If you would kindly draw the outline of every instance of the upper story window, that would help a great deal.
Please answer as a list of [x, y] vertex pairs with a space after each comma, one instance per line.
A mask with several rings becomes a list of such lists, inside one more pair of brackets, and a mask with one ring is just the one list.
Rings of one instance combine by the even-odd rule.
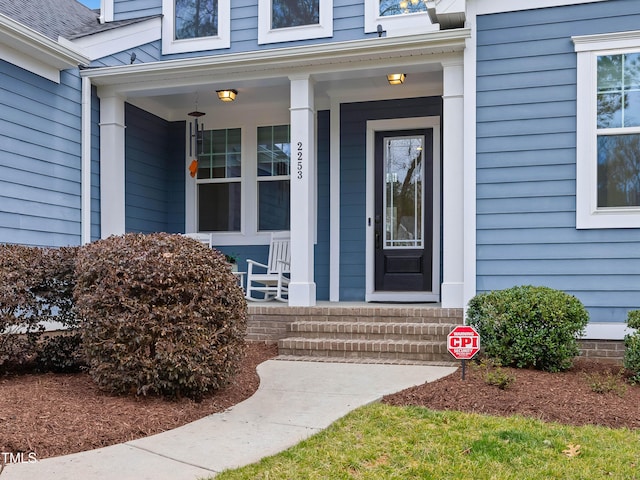
[[430, 32], [439, 30], [438, 24], [432, 24], [427, 12], [427, 0], [365, 0], [365, 32], [376, 32], [379, 24], [386, 33], [387, 36], [395, 36]]
[[218, 32], [218, 0], [175, 0], [175, 33], [174, 38], [178, 40], [217, 36]]
[[381, 17], [385, 16], [400, 15], [414, 13], [427, 12], [426, 0], [379, 0], [379, 14]]
[[623, 35], [613, 34], [574, 38], [578, 55], [576, 205], [576, 228], [640, 228], [640, 32], [627, 32]]
[[259, 14], [258, 37], [259, 44], [293, 41], [299, 40], [331, 37], [333, 33], [333, 0], [259, 0]]
[[162, 50], [164, 54], [190, 52], [226, 48], [230, 48], [230, 0], [163, 0], [163, 13]]
[[271, 17], [271, 28], [273, 29], [315, 25], [319, 25], [319, 12], [320, 0], [272, 0]]

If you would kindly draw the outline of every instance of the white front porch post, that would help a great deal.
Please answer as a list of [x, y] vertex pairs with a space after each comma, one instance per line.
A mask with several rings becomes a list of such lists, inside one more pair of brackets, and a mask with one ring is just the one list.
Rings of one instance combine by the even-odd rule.
[[316, 304], [316, 286], [314, 280], [314, 252], [316, 172], [314, 90], [312, 80], [309, 75], [290, 76], [291, 88], [290, 122], [291, 126], [291, 184], [290, 188], [291, 202], [291, 280], [289, 286], [289, 306], [312, 306]]
[[464, 144], [464, 87], [463, 64], [462, 59], [458, 62], [443, 63], [443, 224], [443, 279], [441, 295], [442, 308], [464, 308]]
[[100, 182], [101, 238], [106, 238], [111, 235], [120, 235], [125, 233], [125, 128], [124, 99], [116, 95], [101, 96], [98, 90], [100, 98]]

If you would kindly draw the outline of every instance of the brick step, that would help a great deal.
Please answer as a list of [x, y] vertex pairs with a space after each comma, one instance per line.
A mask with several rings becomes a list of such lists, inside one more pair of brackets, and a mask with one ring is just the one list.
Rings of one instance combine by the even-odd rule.
[[456, 325], [443, 323], [372, 322], [314, 321], [298, 321], [290, 324], [289, 331], [293, 336], [307, 338], [344, 339], [387, 340], [407, 340], [412, 339], [419, 340], [446, 341], [446, 337]]
[[[403, 315], [393, 314], [385, 312], [381, 313], [364, 315], [360, 313], [355, 312], [351, 314], [337, 314], [321, 315], [313, 314], [306, 316], [299, 316], [298, 318], [314, 322], [333, 322], [344, 323], [348, 322], [363, 323], [379, 322], [384, 323], [409, 323], [459, 325], [463, 323], [462, 313], [458, 316], [449, 316], [438, 312], [439, 308], [432, 311], [428, 310], [415, 311], [416, 315]], [[432, 312], [430, 315], [423, 312]]]
[[359, 358], [400, 360], [409, 360], [429, 362], [450, 362], [452, 358], [446, 348], [446, 343], [442, 341], [402, 340], [373, 340], [351, 339], [328, 339], [324, 338], [312, 339], [297, 337], [282, 338], [278, 343], [278, 350], [280, 355], [290, 355], [312, 357]]

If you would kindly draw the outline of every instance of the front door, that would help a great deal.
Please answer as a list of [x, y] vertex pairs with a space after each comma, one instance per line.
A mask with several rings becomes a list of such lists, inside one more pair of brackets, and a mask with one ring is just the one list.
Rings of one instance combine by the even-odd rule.
[[433, 129], [375, 132], [375, 181], [374, 246], [375, 292], [427, 292], [433, 289]]

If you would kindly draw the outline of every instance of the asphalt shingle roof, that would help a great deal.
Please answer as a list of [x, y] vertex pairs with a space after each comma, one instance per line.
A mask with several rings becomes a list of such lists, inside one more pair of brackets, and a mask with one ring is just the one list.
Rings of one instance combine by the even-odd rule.
[[118, 21], [100, 24], [99, 19], [99, 11], [92, 10], [75, 0], [0, 0], [0, 13], [5, 15], [22, 24], [56, 41], [60, 36], [70, 40], [147, 20], [149, 17]]
[[75, 0], [0, 0], [0, 12], [18, 22], [54, 40], [61, 36], [65, 38], [72, 38], [83, 29], [98, 28], [100, 25], [98, 19], [99, 13], [90, 9]]

